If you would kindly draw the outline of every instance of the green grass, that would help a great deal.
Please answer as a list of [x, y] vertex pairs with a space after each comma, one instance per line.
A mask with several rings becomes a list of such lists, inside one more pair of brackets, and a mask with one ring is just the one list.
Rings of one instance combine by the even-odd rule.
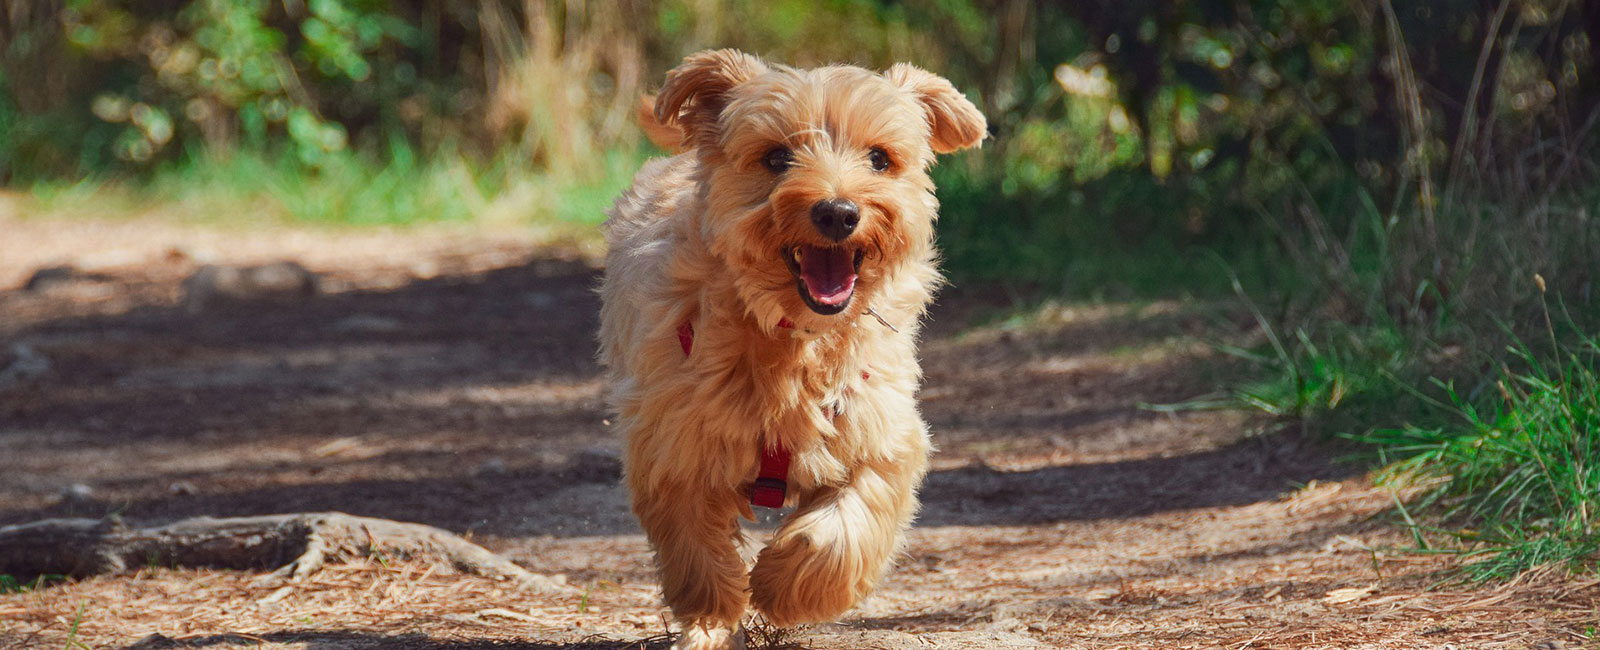
[[1220, 298], [1230, 295], [1235, 278], [1254, 295], [1306, 282], [1289, 255], [1269, 226], [1272, 218], [1235, 199], [1218, 195], [1234, 179], [1222, 173], [1157, 182], [1138, 169], [1120, 169], [1077, 181], [1062, 179], [1053, 185], [1012, 187], [1021, 170], [965, 152], [940, 163], [933, 172], [941, 207], [937, 234], [944, 267], [955, 283], [1007, 285], [1019, 293], [1079, 300], [1120, 302], [1129, 300], [1173, 298]]
[[66, 576], [58, 574], [41, 574], [26, 582], [19, 580], [17, 576], [10, 574], [0, 574], [0, 595], [25, 593], [34, 592], [52, 583], [66, 581]]
[[346, 226], [399, 226], [433, 223], [485, 221], [496, 223], [557, 225], [583, 231], [601, 222], [612, 200], [626, 186], [646, 154], [620, 150], [604, 154], [587, 173], [558, 176], [530, 171], [533, 166], [510, 152], [481, 162], [446, 150], [425, 157], [397, 138], [382, 156], [353, 153], [330, 156], [318, 168], [308, 168], [286, 152], [240, 150], [226, 154], [196, 153], [153, 169], [145, 178], [93, 178], [70, 182], [43, 182], [32, 185], [30, 213], [57, 216], [103, 216], [154, 214], [186, 221], [295, 223]]
[[1414, 353], [1398, 328], [1376, 326], [1355, 327], [1325, 322], [1314, 334], [1306, 327], [1296, 328], [1287, 341], [1271, 328], [1263, 328], [1268, 341], [1265, 351], [1226, 347], [1224, 351], [1257, 364], [1266, 371], [1258, 379], [1241, 384], [1235, 391], [1235, 399], [1243, 405], [1270, 415], [1340, 427], [1356, 424], [1352, 422], [1330, 423], [1348, 413], [1371, 413], [1370, 404], [1384, 403], [1384, 411], [1392, 415], [1408, 395], [1396, 378], [1407, 372]]
[[1475, 559], [1464, 570], [1474, 580], [1506, 578], [1528, 568], [1546, 565], [1592, 567], [1600, 557], [1600, 357], [1600, 339], [1577, 332], [1572, 343], [1561, 343], [1551, 328], [1549, 350], [1543, 356], [1521, 342], [1512, 349], [1512, 364], [1503, 365], [1493, 388], [1476, 397], [1461, 395], [1452, 383], [1436, 381], [1448, 400], [1437, 405], [1457, 420], [1448, 426], [1377, 429], [1354, 438], [1383, 448], [1386, 454], [1402, 459], [1389, 466], [1384, 475], [1391, 481], [1428, 486], [1416, 504], [1439, 513], [1442, 526], [1427, 531], [1460, 542], [1459, 549]]
[[83, 620], [84, 614], [87, 608], [87, 601], [83, 601], [79, 606], [70, 624], [69, 632], [63, 650], [72, 650], [76, 648], [83, 650], [91, 650], [88, 646], [77, 640], [80, 625]]
[[1326, 323], [1283, 337], [1262, 319], [1268, 341], [1254, 350], [1229, 350], [1260, 364], [1259, 380], [1239, 388], [1235, 403], [1357, 443], [1378, 467], [1380, 483], [1414, 490], [1411, 501], [1396, 503], [1399, 524], [1411, 529], [1416, 551], [1456, 553], [1466, 558], [1459, 576], [1472, 581], [1505, 579], [1532, 568], [1555, 566], [1592, 571], [1600, 557], [1600, 383], [1600, 338], [1586, 332], [1569, 312], [1559, 332], [1546, 312], [1536, 345], [1517, 339], [1512, 327], [1503, 325], [1513, 343], [1502, 355], [1479, 349], [1442, 354], [1443, 331], [1408, 332], [1395, 324], [1355, 326]]

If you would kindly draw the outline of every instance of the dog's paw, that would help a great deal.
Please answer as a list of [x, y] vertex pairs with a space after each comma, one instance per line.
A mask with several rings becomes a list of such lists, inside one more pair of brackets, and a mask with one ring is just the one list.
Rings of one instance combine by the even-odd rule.
[[816, 545], [805, 535], [785, 535], [776, 539], [761, 552], [750, 575], [751, 605], [772, 623], [782, 627], [834, 618], [851, 608], [871, 581], [865, 580], [859, 558], [851, 555], [848, 550]]
[[717, 627], [711, 628], [695, 625], [691, 625], [686, 627], [672, 646], [670, 650], [745, 650], [746, 646], [743, 631]]

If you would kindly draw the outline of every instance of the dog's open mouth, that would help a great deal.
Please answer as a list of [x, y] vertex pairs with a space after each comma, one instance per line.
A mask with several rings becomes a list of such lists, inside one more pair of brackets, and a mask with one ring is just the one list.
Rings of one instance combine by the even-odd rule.
[[859, 269], [864, 256], [864, 249], [840, 246], [828, 247], [802, 244], [786, 249], [785, 262], [796, 278], [797, 290], [807, 307], [818, 314], [831, 315], [839, 313], [847, 307], [853, 295]]

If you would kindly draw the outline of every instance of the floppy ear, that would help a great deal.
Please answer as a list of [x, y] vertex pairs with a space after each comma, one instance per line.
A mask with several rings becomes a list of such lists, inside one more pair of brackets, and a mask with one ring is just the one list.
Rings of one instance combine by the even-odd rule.
[[948, 153], [967, 148], [978, 146], [987, 135], [987, 123], [981, 112], [946, 79], [911, 65], [900, 62], [884, 73], [885, 77], [898, 86], [913, 93], [924, 108], [931, 128], [931, 146], [936, 153]]
[[657, 122], [663, 125], [677, 125], [683, 130], [685, 147], [692, 146], [691, 138], [714, 136], [715, 124], [721, 112], [726, 106], [728, 92], [738, 85], [766, 72], [765, 64], [754, 56], [732, 49], [723, 49], [701, 52], [690, 55], [678, 66], [668, 72], [665, 82], [655, 100], [654, 112]]
[[663, 124], [656, 116], [656, 97], [652, 95], [642, 95], [636, 110], [636, 115], [641, 129], [651, 141], [663, 150], [675, 154], [684, 151], [684, 131], [678, 126], [674, 124]]

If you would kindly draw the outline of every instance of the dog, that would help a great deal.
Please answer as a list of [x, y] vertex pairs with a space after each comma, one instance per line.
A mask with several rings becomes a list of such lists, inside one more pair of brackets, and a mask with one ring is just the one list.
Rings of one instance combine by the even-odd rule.
[[[663, 595], [680, 627], [675, 650], [743, 648], [742, 615], [751, 607], [777, 627], [835, 618], [870, 592], [897, 555], [914, 514], [932, 444], [914, 398], [921, 376], [916, 350], [919, 322], [941, 281], [933, 241], [938, 205], [928, 172], [937, 154], [978, 146], [988, 133], [984, 115], [946, 79], [904, 63], [879, 73], [843, 64], [802, 70], [769, 63], [734, 49], [694, 53], [669, 72], [656, 98], [642, 110], [645, 131], [679, 154], [647, 162], [609, 212], [605, 227], [609, 250], [601, 292], [600, 360], [607, 367], [609, 400], [626, 439], [624, 473], [634, 511], [653, 548]], [[795, 507], [747, 569], [738, 516], [753, 519], [752, 506]]]

